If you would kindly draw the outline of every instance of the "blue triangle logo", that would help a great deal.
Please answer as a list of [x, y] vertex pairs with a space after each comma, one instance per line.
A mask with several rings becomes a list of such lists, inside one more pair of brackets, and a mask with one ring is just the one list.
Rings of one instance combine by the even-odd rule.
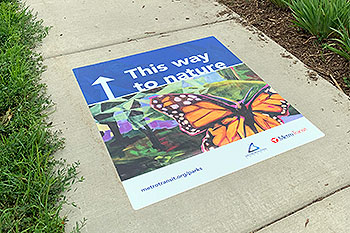
[[252, 143], [249, 145], [248, 153], [250, 153], [256, 151], [260, 149], [260, 147], [256, 146]]

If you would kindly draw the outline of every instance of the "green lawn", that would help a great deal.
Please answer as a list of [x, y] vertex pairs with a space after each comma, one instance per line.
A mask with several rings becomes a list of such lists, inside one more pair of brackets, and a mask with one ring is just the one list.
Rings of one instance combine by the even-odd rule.
[[[63, 141], [50, 127], [52, 123], [48, 121], [47, 117], [52, 108], [52, 103], [45, 93], [45, 85], [40, 82], [40, 77], [44, 69], [41, 56], [33, 51], [47, 34], [48, 30], [32, 13], [14, 0], [0, 0], [0, 232], [64, 232], [66, 218], [59, 215], [61, 208], [66, 202], [64, 192], [68, 190], [73, 182], [77, 180], [77, 164], [67, 166], [64, 161], [60, 161], [53, 158], [52, 154], [63, 146]], [[78, 226], [72, 230], [79, 231]]]

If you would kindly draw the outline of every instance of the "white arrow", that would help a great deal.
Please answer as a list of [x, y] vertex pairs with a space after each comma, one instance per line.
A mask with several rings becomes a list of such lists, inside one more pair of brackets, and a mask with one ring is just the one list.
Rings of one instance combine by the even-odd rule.
[[107, 83], [107, 82], [114, 81], [114, 79], [108, 78], [101, 76], [99, 78], [95, 80], [95, 82], [91, 85], [93, 86], [99, 84], [101, 84], [102, 87], [109, 100], [115, 98], [108, 84]]

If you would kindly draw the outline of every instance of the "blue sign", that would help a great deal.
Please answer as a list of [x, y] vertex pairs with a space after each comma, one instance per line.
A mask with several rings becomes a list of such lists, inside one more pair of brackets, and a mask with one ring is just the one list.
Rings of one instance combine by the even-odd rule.
[[86, 100], [89, 105], [101, 102], [137, 92], [148, 90], [162, 85], [171, 83], [207, 73], [230, 66], [242, 63], [239, 59], [214, 37], [205, 38], [176, 45], [138, 54], [118, 59], [87, 66], [73, 69], [75, 75]]

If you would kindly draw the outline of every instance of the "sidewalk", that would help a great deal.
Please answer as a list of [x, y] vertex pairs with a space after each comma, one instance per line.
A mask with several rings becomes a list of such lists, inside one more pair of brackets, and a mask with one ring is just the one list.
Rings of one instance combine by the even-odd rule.
[[[308, 70], [295, 58], [289, 59], [285, 50], [265, 36], [255, 30], [243, 27], [234, 13], [226, 14], [227, 9], [211, 0], [156, 0], [145, 2], [126, 0], [97, 2], [89, 0], [66, 1], [28, 0], [27, 4], [36, 11], [46, 24], [54, 26], [42, 49], [48, 69], [44, 74], [44, 79], [57, 109], [52, 118], [57, 128], [62, 130], [66, 141], [66, 148], [56, 154], [69, 162], [80, 161], [80, 171], [86, 180], [68, 197], [80, 207], [64, 209], [69, 215], [68, 229], [84, 217], [88, 219], [84, 232], [290, 232], [348, 232], [350, 228], [347, 220], [350, 216], [347, 206], [350, 200], [349, 189], [340, 189], [350, 184], [350, 126], [350, 100], [332, 85], [320, 78], [315, 81], [308, 79]], [[283, 96], [327, 136], [318, 140], [168, 199], [137, 211], [133, 210], [98, 132], [72, 71], [73, 68], [96, 63], [201, 38], [212, 35], [218, 39]]]

